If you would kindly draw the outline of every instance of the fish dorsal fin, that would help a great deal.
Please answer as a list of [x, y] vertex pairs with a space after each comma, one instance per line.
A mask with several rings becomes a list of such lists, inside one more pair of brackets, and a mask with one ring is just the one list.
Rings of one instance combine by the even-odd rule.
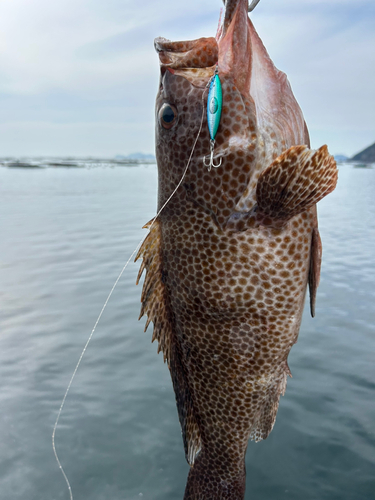
[[138, 284], [144, 270], [146, 269], [146, 275], [142, 291], [141, 300], [142, 304], [139, 319], [146, 313], [147, 319], [144, 332], [152, 321], [154, 325], [152, 340], [158, 340], [158, 352], [163, 351], [164, 361], [169, 360], [170, 356], [170, 347], [172, 331], [171, 320], [168, 313], [166, 298], [165, 286], [163, 282], [162, 260], [161, 251], [161, 235], [160, 224], [158, 220], [152, 220], [143, 227], [151, 229], [149, 233], [142, 244], [134, 261], [143, 258], [139, 271], [136, 284]]
[[256, 191], [257, 202], [260, 213], [270, 218], [286, 220], [312, 207], [335, 188], [338, 174], [335, 160], [328, 152], [327, 146], [323, 146], [317, 150], [311, 150], [305, 146], [293, 146], [284, 152], [274, 160], [272, 164], [263, 171], [258, 180]]
[[189, 464], [193, 465], [195, 457], [201, 447], [200, 433], [196, 420], [191, 396], [178, 344], [173, 331], [173, 320], [169, 311], [167, 291], [164, 283], [161, 244], [162, 237], [160, 224], [159, 220], [152, 220], [143, 227], [149, 228], [150, 232], [145, 239], [135, 259], [143, 258], [138, 275], [137, 285], [145, 268], [146, 274], [141, 299], [142, 304], [139, 320], [145, 313], [147, 317], [145, 331], [152, 320], [154, 327], [152, 341], [158, 340], [158, 352], [163, 351], [164, 360], [168, 363], [175, 392], [180, 424], [182, 431], [186, 458]]

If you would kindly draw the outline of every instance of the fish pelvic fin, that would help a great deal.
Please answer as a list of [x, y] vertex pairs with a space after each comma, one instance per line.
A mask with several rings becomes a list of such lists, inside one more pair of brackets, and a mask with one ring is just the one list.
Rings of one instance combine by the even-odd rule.
[[186, 459], [190, 465], [194, 464], [195, 458], [201, 447], [200, 433], [196, 420], [191, 396], [177, 339], [173, 329], [173, 320], [169, 311], [167, 292], [165, 288], [161, 247], [162, 238], [160, 222], [151, 220], [143, 227], [151, 229], [139, 250], [135, 260], [142, 259], [137, 279], [137, 285], [146, 268], [146, 276], [144, 281], [141, 299], [142, 304], [139, 319], [146, 313], [147, 319], [145, 326], [145, 332], [152, 320], [154, 327], [152, 341], [158, 340], [158, 352], [162, 351], [165, 360], [168, 364], [176, 397], [177, 408], [183, 437]]
[[317, 227], [312, 230], [312, 236], [310, 256], [310, 264], [308, 282], [309, 286], [310, 298], [310, 308], [311, 316], [314, 317], [315, 315], [315, 305], [316, 299], [317, 289], [319, 285], [320, 277], [320, 272], [322, 257], [322, 245], [320, 235]]
[[336, 163], [333, 157], [329, 154], [326, 144], [317, 150], [311, 150], [305, 145], [291, 147], [275, 159], [272, 164], [263, 171], [258, 180], [256, 191], [258, 210], [261, 215], [272, 219], [287, 220], [300, 213], [311, 208], [324, 197], [335, 189], [338, 175]]
[[145, 326], [145, 332], [151, 320], [154, 326], [152, 342], [156, 339], [158, 342], [158, 353], [162, 350], [165, 361], [170, 359], [170, 349], [172, 330], [172, 326], [168, 310], [163, 276], [161, 252], [161, 232], [159, 220], [153, 221], [152, 220], [143, 227], [151, 229], [149, 233], [142, 244], [136, 256], [135, 261], [141, 258], [143, 259], [141, 264], [136, 283], [138, 284], [144, 270], [146, 269], [146, 275], [143, 286], [141, 298], [142, 305], [139, 319], [146, 313], [147, 319]]
[[260, 411], [252, 427], [249, 438], [257, 442], [267, 438], [274, 426], [278, 409], [280, 396], [285, 394], [287, 377], [288, 371], [290, 374], [289, 368], [287, 368], [279, 380], [272, 384], [269, 389], [268, 394]]

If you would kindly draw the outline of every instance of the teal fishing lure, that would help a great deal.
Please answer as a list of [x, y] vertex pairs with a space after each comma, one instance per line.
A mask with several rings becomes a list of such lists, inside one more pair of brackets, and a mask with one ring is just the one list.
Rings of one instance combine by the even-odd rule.
[[220, 79], [216, 70], [215, 74], [211, 80], [209, 86], [209, 90], [207, 102], [207, 120], [210, 136], [210, 156], [208, 162], [204, 156], [203, 162], [210, 172], [212, 167], [217, 168], [222, 164], [222, 160], [216, 165], [213, 160], [214, 153], [215, 139], [218, 128], [219, 127], [222, 109], [222, 89]]
[[207, 105], [207, 116], [208, 126], [210, 134], [211, 140], [215, 140], [215, 138], [219, 125], [221, 116], [222, 108], [222, 89], [220, 80], [218, 74], [215, 74], [211, 81], [209, 91]]

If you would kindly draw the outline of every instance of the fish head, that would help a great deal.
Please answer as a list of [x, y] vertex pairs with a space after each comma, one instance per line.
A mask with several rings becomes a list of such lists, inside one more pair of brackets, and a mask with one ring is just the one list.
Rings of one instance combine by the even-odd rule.
[[[191, 41], [173, 42], [160, 37], [155, 40], [155, 46], [160, 58], [160, 84], [156, 100], [156, 153], [159, 177], [159, 209], [164, 205], [183, 177], [179, 193], [211, 213], [219, 227], [224, 225], [244, 196], [255, 198], [256, 181], [262, 171], [283, 151], [296, 144], [308, 144], [308, 136], [302, 113], [294, 97], [285, 75], [276, 69], [268, 55], [249, 18], [247, 0], [226, 0], [223, 20], [216, 37], [206, 38]], [[216, 70], [221, 81], [223, 98], [222, 112], [213, 152], [213, 163], [222, 165], [209, 171], [203, 163], [210, 158], [210, 139], [206, 113], [208, 86]]]

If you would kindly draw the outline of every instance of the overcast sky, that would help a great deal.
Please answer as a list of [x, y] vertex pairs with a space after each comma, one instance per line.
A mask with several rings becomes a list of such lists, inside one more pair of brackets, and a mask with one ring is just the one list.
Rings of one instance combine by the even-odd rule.
[[[0, 155], [31, 156], [64, 155], [109, 157], [140, 151], [146, 153], [154, 153], [154, 101], [159, 78], [158, 59], [153, 47], [153, 39], [159, 35], [176, 41], [215, 35], [222, 0], [104, 0], [0, 0]], [[331, 153], [352, 155], [375, 141], [375, 0], [261, 0], [251, 16], [257, 30], [277, 67], [287, 73], [295, 95], [304, 113], [314, 148], [327, 143]]]

